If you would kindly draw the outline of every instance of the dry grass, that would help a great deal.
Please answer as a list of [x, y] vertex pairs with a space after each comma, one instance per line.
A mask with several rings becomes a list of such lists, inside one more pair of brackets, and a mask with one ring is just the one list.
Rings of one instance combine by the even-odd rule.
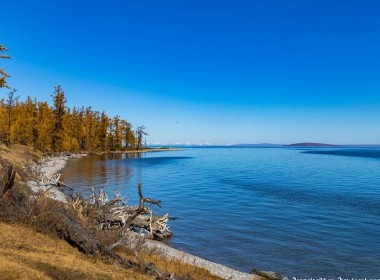
[[39, 157], [42, 156], [42, 153], [38, 151], [33, 151], [33, 148], [28, 146], [18, 144], [12, 145], [10, 149], [5, 145], [0, 143], [0, 157], [3, 161], [7, 162], [11, 162], [16, 168], [22, 170], [25, 164], [30, 161], [34, 161], [38, 160]]
[[71, 246], [66, 242], [55, 237], [39, 233], [28, 227], [23, 225], [11, 225], [0, 222], [0, 271], [1, 279], [133, 279], [140, 280], [153, 278], [131, 270], [127, 270], [115, 265], [109, 265], [97, 260], [96, 258], [86, 256]]
[[173, 260], [167, 261], [163, 255], [159, 253], [149, 252], [142, 255], [143, 260], [155, 263], [156, 267], [174, 274], [189, 280], [192, 279], [216, 280], [220, 280], [220, 278], [211, 274], [207, 270], [194, 266], [185, 263], [178, 260]]
[[136, 252], [134, 245], [132, 248], [129, 246], [125, 246], [118, 249], [118, 253], [123, 256], [138, 262], [143, 262], [147, 263], [151, 262], [154, 263], [157, 268], [163, 271], [165, 271], [182, 279], [193, 280], [221, 280], [221, 278], [213, 275], [208, 271], [202, 268], [185, 263], [179, 260], [175, 260], [167, 259], [165, 255], [158, 249], [137, 249], [137, 257]]

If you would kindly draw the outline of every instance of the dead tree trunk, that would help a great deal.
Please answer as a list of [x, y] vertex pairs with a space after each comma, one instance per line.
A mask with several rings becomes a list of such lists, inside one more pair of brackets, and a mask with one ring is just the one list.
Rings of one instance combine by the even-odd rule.
[[16, 173], [14, 170], [13, 166], [9, 166], [7, 171], [4, 175], [4, 176], [0, 183], [0, 197], [4, 196], [2, 195], [4, 194], [14, 186], [14, 184]]
[[146, 274], [154, 276], [157, 279], [165, 280], [174, 279], [173, 276], [168, 273], [157, 270], [153, 263], [138, 263], [122, 257], [111, 250], [114, 248], [107, 247], [102, 244], [87, 230], [73, 217], [68, 213], [63, 212], [59, 214], [59, 222], [56, 226], [56, 230], [60, 237], [64, 239], [83, 253], [94, 256], [99, 255], [103, 259], [114, 261], [125, 268], [130, 268], [136, 270], [142, 270]]
[[132, 215], [128, 216], [125, 225], [126, 228], [129, 228], [134, 219], [138, 216], [145, 210], [144, 203], [149, 203], [160, 206], [161, 201], [159, 200], [153, 200], [149, 198], [144, 198], [142, 191], [142, 186], [141, 181], [138, 185], [139, 201], [139, 206]]

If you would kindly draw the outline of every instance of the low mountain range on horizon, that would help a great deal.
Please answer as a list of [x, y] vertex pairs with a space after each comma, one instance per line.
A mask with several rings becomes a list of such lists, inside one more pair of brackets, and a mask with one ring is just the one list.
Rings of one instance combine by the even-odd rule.
[[304, 142], [300, 142], [302, 143], [297, 143], [285, 145], [282, 146], [287, 147], [332, 147], [353, 148], [357, 147], [355, 148], [376, 147], [380, 147], [380, 144], [346, 144], [342, 145], [322, 143]]
[[297, 143], [285, 145], [282, 146], [289, 146], [306, 147], [327, 147], [342, 146], [340, 145], [330, 144], [322, 143], [306, 142], [300, 142], [302, 143]]

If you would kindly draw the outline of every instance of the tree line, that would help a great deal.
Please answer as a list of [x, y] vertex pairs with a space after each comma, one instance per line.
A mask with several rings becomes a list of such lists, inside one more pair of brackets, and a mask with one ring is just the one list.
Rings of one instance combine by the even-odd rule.
[[[57, 85], [52, 94], [52, 107], [45, 101], [39, 101], [30, 97], [23, 101], [20, 100], [15, 89], [11, 90], [8, 94], [6, 98], [0, 99], [0, 141], [9, 146], [13, 144], [19, 144], [32, 146], [36, 149], [48, 152], [79, 151], [108, 151], [139, 150], [143, 148], [143, 139], [146, 134], [144, 126], [137, 127], [136, 131], [132, 130], [132, 125], [126, 120], [122, 119], [118, 116], [110, 117], [104, 112], [95, 111], [90, 107], [71, 108], [67, 106], [67, 102], [65, 94], [61, 86]], [[0, 68], [0, 88], [10, 88], [6, 80], [9, 76], [4, 70]], [[10, 57], [1, 53], [8, 50], [0, 43], [0, 58], [8, 58]]]

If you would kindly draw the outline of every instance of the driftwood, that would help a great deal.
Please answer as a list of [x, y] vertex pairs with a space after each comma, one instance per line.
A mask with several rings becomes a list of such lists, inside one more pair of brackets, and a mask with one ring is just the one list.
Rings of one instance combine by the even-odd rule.
[[91, 196], [87, 199], [84, 199], [81, 195], [74, 199], [72, 205], [75, 211], [84, 219], [93, 218], [93, 222], [98, 224], [99, 228], [103, 230], [107, 230], [117, 228], [121, 228], [124, 230], [133, 230], [142, 234], [151, 239], [161, 240], [166, 238], [170, 238], [172, 234], [167, 224], [169, 220], [168, 214], [163, 216], [153, 215], [153, 211], [149, 207], [145, 207], [145, 204], [156, 205], [160, 208], [160, 202], [161, 201], [143, 197], [141, 182], [138, 186], [139, 200], [139, 206], [127, 206], [123, 197], [121, 197], [119, 193], [115, 193], [115, 197], [111, 200], [109, 200], [107, 195], [102, 188], [97, 194], [93, 188]]
[[[109, 200], [107, 194], [101, 189], [97, 195], [94, 189], [91, 196], [87, 200], [80, 196], [73, 200], [72, 206], [74, 210], [87, 220], [92, 216], [99, 225], [101, 229], [106, 230], [114, 227], [121, 228], [121, 235], [118, 241], [106, 247], [95, 239], [90, 237], [88, 231], [84, 230], [78, 221], [71, 219], [67, 216], [63, 216], [64, 226], [57, 229], [62, 237], [81, 251], [87, 254], [94, 255], [99, 255], [104, 259], [109, 259], [114, 261], [124, 267], [139, 270], [146, 274], [154, 276], [157, 279], [170, 280], [181, 279], [175, 276], [157, 269], [153, 263], [144, 263], [139, 256], [138, 250], [135, 250], [135, 255], [139, 261], [137, 262], [123, 258], [113, 251], [116, 247], [126, 244], [128, 237], [128, 231], [139, 224], [140, 228], [149, 228], [151, 235], [145, 237], [152, 238], [165, 238], [163, 231], [170, 232], [167, 226], [168, 215], [163, 216], [164, 218], [157, 216], [153, 220], [153, 213], [151, 209], [145, 207], [145, 203], [160, 206], [160, 201], [148, 198], [144, 198], [142, 191], [142, 186], [140, 182], [138, 188], [140, 203], [138, 207], [134, 207], [126, 206], [123, 198], [117, 192], [113, 199]], [[150, 216], [143, 216], [149, 212]]]
[[125, 227], [129, 228], [132, 225], [144, 229], [149, 230], [149, 238], [162, 240], [162, 239], [171, 237], [172, 233], [167, 225], [168, 220], [168, 213], [162, 217], [158, 216], [153, 217], [153, 211], [151, 210], [149, 211], [150, 215], [149, 216], [141, 215], [145, 210], [144, 204], [147, 203], [161, 207], [160, 205], [161, 201], [159, 200], [153, 200], [149, 198], [144, 198], [142, 191], [142, 184], [140, 183], [138, 184], [139, 202], [140, 202], [139, 206], [132, 215], [129, 215], [125, 224]]
[[136, 262], [122, 257], [113, 251], [114, 247], [106, 247], [101, 243], [86, 229], [77, 221], [77, 219], [65, 211], [61, 211], [58, 218], [60, 222], [55, 225], [55, 228], [60, 237], [64, 239], [79, 250], [87, 255], [98, 256], [105, 260], [113, 261], [125, 268], [139, 270], [146, 274], [154, 276], [157, 279], [167, 280], [176, 278], [168, 273], [161, 271], [155, 267], [153, 263]]
[[4, 176], [0, 183], [0, 197], [4, 194], [14, 186], [15, 177], [16, 175], [16, 171], [14, 171], [14, 167], [13, 166], [9, 166], [7, 171], [4, 175]]
[[271, 280], [279, 280], [284, 278], [283, 276], [277, 273], [270, 271], [266, 271], [260, 270], [254, 267], [251, 273], [265, 278]]

